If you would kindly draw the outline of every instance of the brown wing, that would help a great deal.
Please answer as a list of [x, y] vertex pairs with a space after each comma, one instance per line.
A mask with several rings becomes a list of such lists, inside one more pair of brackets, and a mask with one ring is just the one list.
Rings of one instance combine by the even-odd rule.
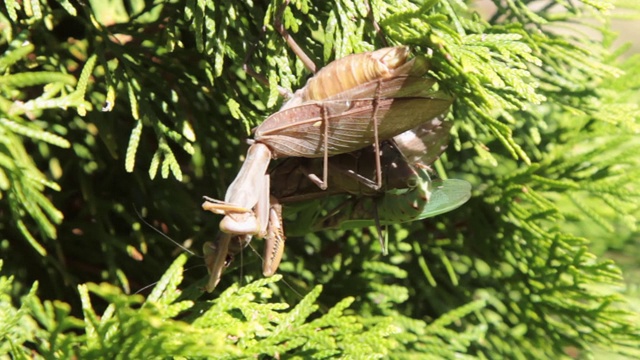
[[291, 156], [315, 158], [324, 156], [324, 127], [326, 121], [328, 128], [328, 154], [333, 155], [350, 152], [366, 147], [374, 142], [374, 103], [377, 104], [376, 115], [378, 127], [379, 140], [385, 140], [391, 138], [445, 112], [452, 103], [452, 98], [443, 94], [436, 93], [426, 97], [412, 97], [324, 101], [307, 103], [275, 113], [256, 129], [255, 140], [265, 144], [272, 150], [274, 157], [284, 157]]
[[427, 167], [437, 160], [447, 147], [450, 139], [450, 130], [453, 122], [444, 120], [445, 114], [435, 118], [401, 134], [394, 137], [393, 139], [401, 152], [410, 164], [416, 164], [423, 167]]

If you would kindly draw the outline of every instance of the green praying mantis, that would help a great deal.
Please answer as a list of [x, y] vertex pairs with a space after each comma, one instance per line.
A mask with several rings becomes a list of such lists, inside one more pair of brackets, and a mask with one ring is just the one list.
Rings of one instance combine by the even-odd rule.
[[419, 168], [416, 186], [402, 190], [390, 191], [374, 196], [361, 196], [342, 201], [335, 207], [328, 211], [328, 214], [312, 222], [311, 226], [289, 227], [289, 235], [294, 236], [316, 231], [332, 229], [339, 229], [346, 230], [373, 226], [377, 227], [421, 220], [439, 215], [454, 210], [468, 201], [471, 194], [471, 185], [466, 181], [457, 179], [437, 180], [432, 180], [426, 170]]

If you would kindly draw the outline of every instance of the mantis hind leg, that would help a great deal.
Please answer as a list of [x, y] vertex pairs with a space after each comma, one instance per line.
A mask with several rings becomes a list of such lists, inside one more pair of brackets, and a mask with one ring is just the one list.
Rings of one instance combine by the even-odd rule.
[[[243, 61], [242, 67], [245, 72], [266, 87], [270, 86], [268, 79], [262, 74], [256, 72], [250, 64], [250, 61], [257, 48], [257, 44], [253, 44], [247, 52]], [[304, 57], [309, 61], [311, 61], [295, 42], [287, 32], [282, 24], [282, 14], [289, 2], [289, 0], [287, 0], [278, 11], [276, 14], [274, 22], [274, 26], [278, 32], [282, 35], [291, 47], [291, 41]], [[292, 92], [285, 88], [280, 86], [277, 86], [278, 91], [286, 100], [293, 96]], [[260, 31], [259, 39], [263, 37], [266, 31], [266, 27], [263, 26]], [[313, 71], [315, 74], [315, 64], [313, 64]], [[286, 36], [282, 34], [283, 32], [287, 35]], [[295, 53], [299, 56], [298, 52]]]
[[374, 148], [376, 168], [376, 178], [377, 180], [375, 190], [381, 189], [382, 185], [381, 154], [380, 149], [380, 141], [378, 131], [378, 123], [377, 114], [379, 105], [379, 101], [381, 88], [381, 81], [379, 80], [376, 88], [376, 92], [373, 103], [372, 119], [374, 128]]
[[322, 190], [326, 190], [328, 183], [328, 135], [328, 129], [329, 125], [328, 112], [326, 106], [323, 106], [323, 118], [324, 132], [323, 137], [324, 143], [323, 166], [323, 184], [324, 185], [320, 186]]
[[289, 4], [290, 0], [285, 0], [282, 5], [278, 10], [275, 16], [274, 22], [274, 26], [287, 43], [288, 45], [300, 59], [308, 70], [315, 74], [317, 70], [316, 65], [302, 49], [288, 32], [284, 26], [282, 22], [282, 17]]
[[375, 16], [373, 12], [373, 8], [368, 0], [365, 0], [365, 5], [367, 9], [367, 14], [370, 16], [372, 25], [376, 33], [379, 37], [384, 48], [389, 46], [388, 42], [387, 42], [383, 31], [379, 24], [375, 19]]
[[388, 240], [386, 236], [388, 232], [385, 231], [384, 234], [382, 228], [378, 212], [378, 202], [374, 201], [373, 213], [374, 217], [375, 226], [377, 231], [378, 238], [381, 248], [382, 255], [388, 255]]
[[328, 153], [328, 137], [329, 119], [327, 107], [323, 103], [322, 108], [322, 118], [321, 122], [323, 127], [323, 149], [324, 147], [323, 156], [323, 176], [322, 180], [318, 178], [318, 176], [314, 174], [307, 174], [308, 178], [322, 190], [326, 190], [328, 186], [328, 170], [329, 166]]

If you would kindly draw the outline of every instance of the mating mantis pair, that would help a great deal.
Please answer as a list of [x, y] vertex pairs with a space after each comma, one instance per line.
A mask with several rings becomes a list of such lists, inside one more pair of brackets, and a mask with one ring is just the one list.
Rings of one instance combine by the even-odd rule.
[[[372, 146], [353, 153], [334, 156], [329, 159], [331, 187], [325, 191], [305, 180], [309, 171], [318, 170], [322, 165], [321, 159], [289, 158], [277, 165], [270, 173], [272, 179], [271, 194], [280, 201], [271, 203], [280, 210], [279, 202], [289, 205], [307, 203], [288, 229], [289, 235], [302, 235], [309, 232], [332, 228], [348, 229], [374, 225], [378, 226], [420, 220], [450, 211], [465, 203], [470, 197], [470, 183], [460, 180], [432, 181], [424, 167], [434, 162], [447, 147], [451, 122], [446, 122], [440, 117], [395, 137], [392, 141], [384, 142], [380, 148], [384, 177], [383, 188], [376, 190], [375, 185], [369, 178], [375, 171], [372, 165], [377, 154]], [[219, 280], [222, 272], [238, 253], [248, 244], [250, 237], [222, 233], [217, 241], [205, 244], [206, 262], [211, 275], [207, 290], [212, 290]], [[277, 268], [284, 246], [283, 237], [266, 237], [264, 266]], [[326, 216], [321, 216], [317, 206], [308, 206], [308, 202], [321, 198], [330, 198], [319, 207], [329, 209]], [[354, 196], [346, 200], [338, 195], [347, 193]]]
[[[323, 158], [323, 171], [322, 181], [315, 173], [309, 173], [308, 178], [324, 190], [327, 186], [328, 180], [329, 156], [350, 152], [372, 145], [377, 154], [379, 142], [397, 135], [445, 112], [452, 103], [452, 97], [431, 89], [435, 81], [422, 77], [428, 69], [424, 60], [419, 58], [408, 61], [408, 47], [400, 46], [365, 53], [352, 55], [333, 62], [320, 71], [277, 112], [269, 117], [256, 129], [253, 143], [249, 149], [247, 157], [238, 175], [227, 191], [224, 202], [208, 198], [202, 206], [206, 210], [225, 215], [219, 226], [223, 232], [249, 240], [248, 236], [264, 237], [275, 244], [284, 244], [284, 235], [279, 220], [278, 207], [273, 205], [269, 196], [270, 182], [267, 170], [270, 160], [276, 157], [290, 157]], [[382, 182], [382, 171], [379, 156], [375, 156], [376, 180], [375, 189], [380, 189]], [[271, 275], [278, 266], [266, 260], [263, 270], [265, 275]], [[279, 258], [282, 250], [278, 250], [276, 255], [266, 254], [265, 258]], [[231, 237], [225, 235], [221, 241], [229, 243]], [[223, 263], [227, 260], [217, 259], [216, 264]]]
[[[446, 147], [448, 142], [450, 123], [437, 118], [382, 144], [380, 151], [385, 176], [382, 189], [374, 189], [374, 183], [367, 178], [373, 171], [375, 153], [373, 146], [352, 153], [335, 156], [329, 159], [330, 179], [335, 180], [327, 191], [323, 191], [305, 181], [307, 171], [319, 168], [323, 164], [317, 159], [290, 158], [277, 165], [270, 173], [273, 180], [271, 194], [287, 205], [306, 202], [305, 210], [299, 211], [296, 221], [288, 229], [289, 235], [302, 235], [310, 232], [332, 228], [349, 229], [374, 225], [378, 226], [420, 220], [450, 211], [465, 203], [470, 197], [470, 183], [460, 180], [432, 181], [423, 166], [432, 163]], [[208, 290], [215, 286], [225, 268], [248, 243], [247, 237], [224, 234], [215, 242], [205, 244], [206, 261], [211, 274]], [[273, 242], [268, 237], [265, 246], [265, 264], [278, 265], [284, 244]], [[330, 209], [324, 217], [319, 216], [318, 206], [308, 206], [308, 202], [320, 198], [328, 199], [321, 208]], [[347, 193], [355, 196], [346, 200], [338, 195]], [[311, 216], [305, 213], [311, 211]], [[270, 257], [277, 256], [277, 260]]]

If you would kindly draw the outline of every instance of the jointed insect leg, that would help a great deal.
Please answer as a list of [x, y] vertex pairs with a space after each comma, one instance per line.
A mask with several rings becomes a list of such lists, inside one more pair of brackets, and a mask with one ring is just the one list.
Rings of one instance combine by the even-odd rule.
[[286, 239], [282, 224], [282, 207], [274, 197], [271, 197], [271, 205], [269, 211], [269, 223], [267, 233], [265, 237], [265, 246], [263, 264], [263, 275], [267, 277], [273, 275], [277, 270], [282, 258]]
[[323, 115], [323, 121], [322, 119], [324, 129], [323, 138], [324, 143], [323, 166], [323, 184], [321, 187], [322, 190], [326, 190], [328, 183], [328, 135], [329, 137], [328, 131], [329, 125], [328, 112], [327, 107], [323, 105], [322, 109]]
[[219, 282], [223, 272], [229, 264], [228, 257], [228, 248], [232, 235], [220, 232], [215, 242], [207, 242], [204, 244], [203, 251], [205, 258], [205, 263], [210, 276], [207, 284], [204, 289], [208, 292], [212, 292]]
[[382, 176], [381, 163], [380, 142], [378, 132], [378, 122], [377, 115], [379, 103], [378, 104], [381, 90], [381, 81], [378, 81], [376, 89], [376, 93], [373, 102], [373, 106], [372, 117], [374, 128], [374, 147], [376, 167], [376, 175], [377, 181], [376, 190], [382, 188]]
[[[256, 72], [250, 64], [250, 60], [257, 47], [257, 44], [255, 44], [250, 47], [243, 61], [242, 69], [249, 75], [254, 78], [260, 83], [266, 87], [270, 86], [268, 79], [263, 75]], [[289, 90], [280, 86], [276, 86], [280, 95], [287, 99], [291, 98], [293, 95]], [[261, 31], [260, 38], [265, 34], [266, 29], [263, 27]]]
[[379, 25], [379, 23], [375, 20], [375, 16], [373, 11], [373, 7], [371, 5], [369, 1], [365, 1], [365, 5], [368, 11], [367, 12], [370, 17], [371, 17], [371, 21], [374, 29], [379, 36], [383, 46], [388, 48], [388, 42], [387, 42], [382, 29]]
[[383, 255], [387, 255], [388, 253], [387, 240], [386, 236], [387, 232], [383, 233], [381, 223], [379, 218], [378, 209], [378, 202], [374, 200], [374, 205], [373, 210], [375, 226], [377, 231], [379, 241], [381, 246], [381, 250]]
[[289, 4], [290, 0], [285, 0], [280, 8], [276, 14], [274, 21], [274, 27], [281, 35], [285, 40], [289, 46], [300, 59], [304, 63], [305, 67], [311, 71], [312, 73], [316, 73], [317, 68], [315, 64], [306, 54], [295, 41], [290, 35], [285, 28], [282, 22], [282, 17], [285, 10]]
[[329, 124], [329, 115], [327, 107], [323, 103], [322, 108], [322, 115], [321, 126], [323, 126], [323, 145], [324, 149], [323, 156], [323, 175], [322, 180], [318, 178], [318, 176], [312, 173], [307, 174], [308, 178], [322, 190], [326, 190], [328, 186], [328, 170], [329, 166], [328, 153], [328, 140], [329, 132], [328, 134]]
[[203, 210], [212, 212], [216, 214], [220, 214], [224, 215], [229, 212], [242, 213], [251, 212], [252, 210], [247, 208], [208, 197], [209, 196], [202, 196], [205, 201], [202, 205]]

